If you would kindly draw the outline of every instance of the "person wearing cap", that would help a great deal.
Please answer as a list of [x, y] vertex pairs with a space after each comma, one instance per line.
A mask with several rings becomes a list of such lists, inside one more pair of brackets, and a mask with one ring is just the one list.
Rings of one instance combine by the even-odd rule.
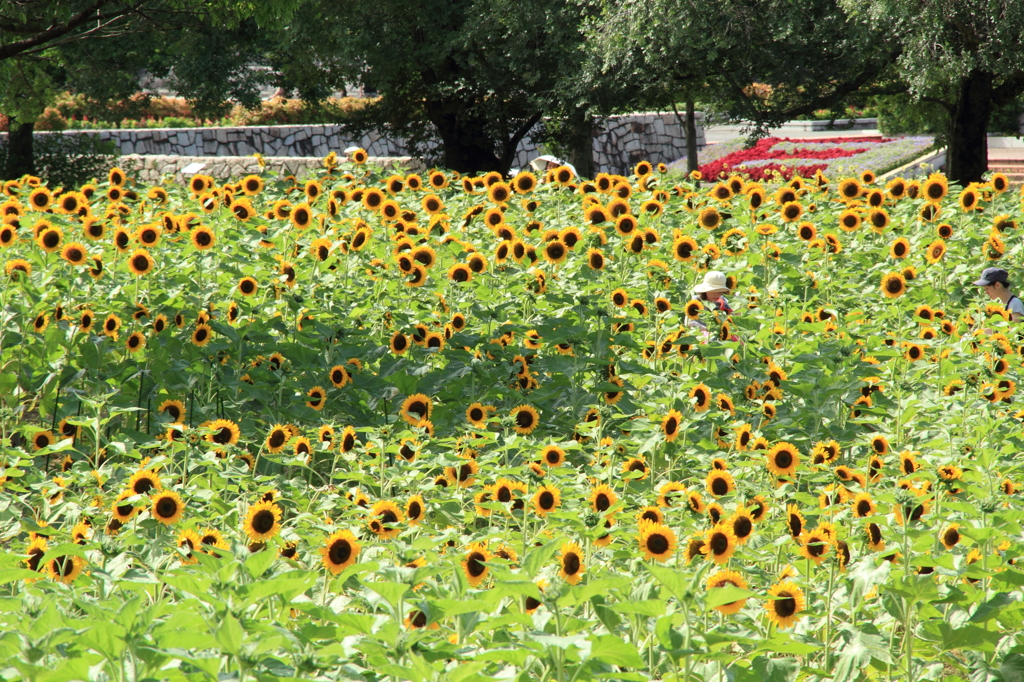
[[972, 284], [983, 287], [990, 299], [1002, 301], [1004, 309], [1010, 313], [1011, 320], [1015, 322], [1020, 320], [1024, 314], [1024, 303], [1010, 291], [1007, 271], [1000, 268], [991, 267], [985, 269], [979, 279]]

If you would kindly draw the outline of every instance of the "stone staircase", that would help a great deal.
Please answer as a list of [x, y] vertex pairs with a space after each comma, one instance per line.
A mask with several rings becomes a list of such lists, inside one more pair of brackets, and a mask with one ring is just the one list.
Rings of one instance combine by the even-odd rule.
[[1012, 186], [1021, 186], [1024, 182], [1024, 156], [1021, 158], [1007, 158], [989, 159], [989, 173], [1002, 173], [1007, 176]]

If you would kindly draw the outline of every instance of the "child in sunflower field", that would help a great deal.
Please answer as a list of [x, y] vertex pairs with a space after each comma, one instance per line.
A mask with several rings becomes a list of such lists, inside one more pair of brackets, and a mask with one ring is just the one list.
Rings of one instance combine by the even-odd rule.
[[[705, 276], [703, 282], [695, 287], [693, 291], [698, 299], [705, 303], [706, 307], [717, 313], [724, 313], [727, 317], [735, 314], [724, 295], [731, 292], [726, 276], [721, 271], [708, 271]], [[703, 330], [706, 341], [710, 339], [710, 333], [705, 324], [695, 319], [687, 319], [687, 325]], [[741, 340], [735, 335], [730, 333], [729, 341], [737, 341]]]
[[1007, 271], [1000, 268], [991, 267], [985, 269], [979, 279], [972, 284], [983, 287], [990, 299], [998, 300], [1004, 305], [1004, 309], [1009, 312], [1012, 322], [1019, 322], [1024, 316], [1024, 302], [1010, 291]]

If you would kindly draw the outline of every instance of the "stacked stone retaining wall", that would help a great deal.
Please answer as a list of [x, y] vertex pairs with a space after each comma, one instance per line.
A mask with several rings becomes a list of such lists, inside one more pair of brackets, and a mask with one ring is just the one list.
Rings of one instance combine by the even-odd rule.
[[[265, 173], [286, 175], [290, 174], [301, 177], [312, 171], [323, 168], [323, 157], [265, 157], [266, 168], [262, 168], [254, 156], [224, 156], [218, 157], [158, 155], [141, 155], [134, 154], [121, 156], [119, 163], [135, 180], [147, 184], [157, 184], [165, 176], [171, 177], [177, 182], [182, 184], [188, 179], [180, 171], [195, 162], [204, 165], [198, 172], [222, 180], [242, 177], [246, 175]], [[421, 172], [427, 170], [421, 159], [410, 157], [379, 157], [369, 159], [373, 163], [402, 173]]]
[[[340, 152], [350, 146], [361, 146], [373, 157], [388, 158], [409, 156], [404, 140], [385, 137], [374, 132], [356, 140], [345, 134], [339, 125], [220, 127], [176, 129], [125, 129], [90, 131], [39, 132], [35, 135], [92, 135], [114, 142], [123, 155], [199, 157], [246, 157], [258, 152], [265, 157], [322, 158], [332, 151]], [[686, 155], [686, 132], [673, 112], [622, 115], [602, 119], [593, 141], [595, 167], [602, 172], [625, 173], [640, 160], [669, 163]], [[537, 143], [528, 137], [520, 143], [513, 166], [523, 167], [541, 152]], [[704, 145], [703, 117], [698, 113], [697, 142], [699, 147]], [[1, 143], [7, 134], [0, 134]]]

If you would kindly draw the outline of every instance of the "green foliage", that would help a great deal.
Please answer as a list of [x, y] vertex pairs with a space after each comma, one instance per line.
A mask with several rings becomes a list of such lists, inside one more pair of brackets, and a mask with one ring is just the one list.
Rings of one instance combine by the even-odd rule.
[[[49, 134], [35, 136], [34, 149], [37, 176], [48, 182], [52, 186], [72, 187], [81, 185], [95, 178], [104, 176], [109, 169], [115, 165], [120, 154], [113, 142], [100, 140], [96, 135], [71, 135]], [[0, 169], [5, 168], [7, 161], [7, 145], [0, 141]]]
[[[43, 208], [44, 189], [7, 184], [4, 214], [22, 213], [3, 233], [0, 323], [0, 675], [6, 680], [329, 680], [370, 682], [491, 680], [677, 682], [972, 678], [1018, 679], [1024, 650], [1020, 413], [1013, 408], [1021, 367], [1015, 327], [971, 283], [985, 263], [1016, 263], [1024, 248], [1012, 235], [1022, 219], [1019, 194], [988, 185], [971, 210], [961, 210], [959, 192], [929, 192], [942, 213], [934, 223], [920, 217], [927, 200], [886, 185], [884, 227], [836, 228], [851, 202], [838, 193], [844, 178], [798, 190], [804, 218], [830, 244], [804, 241], [773, 201], [751, 209], [750, 184], [724, 200], [687, 179], [660, 174], [614, 178], [605, 193], [544, 181], [496, 204], [449, 172], [400, 179], [359, 164], [326, 162], [307, 182], [262, 175], [196, 189], [168, 182], [148, 187], [113, 174], [84, 199], [65, 187], [54, 208]], [[729, 318], [690, 298], [709, 268], [735, 278]], [[729, 557], [702, 554], [699, 544], [726, 527], [749, 533]], [[628, 234], [591, 210], [617, 201], [621, 192], [636, 226]], [[401, 222], [353, 197], [380, 190], [398, 206]], [[157, 501], [172, 492], [182, 501], [180, 518], [168, 517]], [[541, 485], [558, 491], [558, 507], [541, 514]], [[451, 268], [480, 259], [486, 265], [459, 282]], [[512, 410], [535, 407], [539, 422], [527, 429]], [[96, 224], [63, 203], [87, 200]], [[503, 256], [505, 229], [525, 251]], [[726, 218], [709, 230], [698, 223], [705, 210]], [[140, 277], [130, 270], [147, 254], [155, 266]], [[906, 276], [886, 297], [880, 282]], [[648, 517], [664, 519], [653, 544]], [[36, 225], [64, 243], [33, 238]], [[474, 419], [466, 410], [475, 403], [492, 407]], [[720, 340], [723, 322], [739, 340]], [[502, 222], [488, 227], [482, 205]], [[689, 326], [691, 314], [715, 333]], [[405, 518], [417, 498], [424, 513]], [[76, 265], [73, 244], [89, 257]]]

